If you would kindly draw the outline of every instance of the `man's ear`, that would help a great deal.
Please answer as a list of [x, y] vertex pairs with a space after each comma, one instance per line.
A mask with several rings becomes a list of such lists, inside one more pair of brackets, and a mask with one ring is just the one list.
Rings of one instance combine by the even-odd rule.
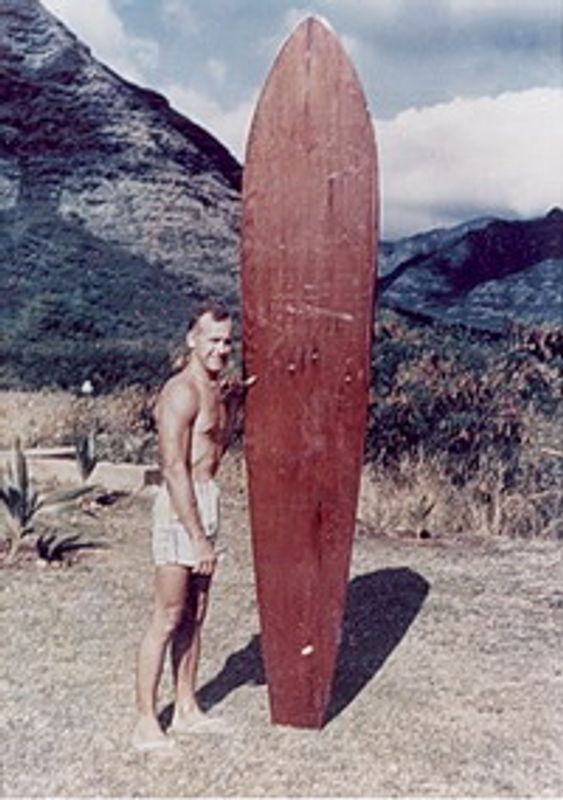
[[193, 349], [195, 346], [195, 333], [193, 328], [187, 332], [186, 337], [186, 343], [189, 349]]

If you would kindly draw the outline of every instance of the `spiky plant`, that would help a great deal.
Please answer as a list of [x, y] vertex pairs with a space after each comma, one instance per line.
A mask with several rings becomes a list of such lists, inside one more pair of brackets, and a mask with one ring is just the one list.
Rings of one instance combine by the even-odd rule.
[[36, 491], [31, 482], [26, 457], [21, 447], [20, 438], [16, 438], [12, 447], [11, 457], [0, 480], [0, 504], [5, 512], [8, 534], [8, 549], [7, 560], [9, 564], [14, 561], [24, 537], [33, 531], [33, 521], [39, 513], [45, 510], [64, 506], [78, 499], [93, 490], [94, 486], [82, 486], [74, 489], [57, 491], [42, 496]]
[[[39, 536], [36, 543], [36, 548], [39, 558], [43, 561], [50, 563], [64, 562], [66, 553], [80, 548], [79, 539], [80, 541], [80, 534], [59, 537], [56, 533], [48, 533]], [[84, 547], [89, 546], [84, 543]]]

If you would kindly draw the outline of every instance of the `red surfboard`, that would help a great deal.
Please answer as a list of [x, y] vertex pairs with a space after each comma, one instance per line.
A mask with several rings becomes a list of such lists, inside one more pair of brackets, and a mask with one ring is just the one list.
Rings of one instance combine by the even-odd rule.
[[308, 18], [298, 26], [278, 55], [259, 98], [248, 142], [243, 181], [242, 265], [243, 349], [246, 374], [258, 376], [247, 397], [245, 412], [245, 453], [249, 482], [250, 514], [263, 654], [273, 723], [319, 728], [324, 724], [342, 625], [362, 461], [370, 370], [377, 235], [377, 166], [373, 128], [359, 81], [345, 52], [329, 28], [316, 18]]

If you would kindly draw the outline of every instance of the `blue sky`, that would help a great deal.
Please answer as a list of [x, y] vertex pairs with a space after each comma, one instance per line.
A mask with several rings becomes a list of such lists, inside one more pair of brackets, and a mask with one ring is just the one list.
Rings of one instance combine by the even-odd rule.
[[301, 3], [284, 0], [43, 0], [43, 4], [90, 46], [95, 56], [125, 77], [163, 93], [176, 108], [211, 131], [242, 161], [249, 122], [259, 91], [279, 47], [296, 24], [307, 14], [318, 14], [330, 22], [357, 68], [374, 118], [381, 163], [383, 235], [390, 239], [484, 215], [527, 217], [543, 214], [555, 204], [563, 205], [563, 101], [561, 59], [562, 0], [316, 0]]

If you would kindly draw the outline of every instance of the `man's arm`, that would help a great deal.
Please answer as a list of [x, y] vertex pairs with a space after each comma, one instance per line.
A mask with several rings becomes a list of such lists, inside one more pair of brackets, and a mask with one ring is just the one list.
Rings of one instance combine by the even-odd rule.
[[159, 449], [162, 473], [175, 511], [188, 536], [192, 539], [198, 561], [196, 571], [208, 574], [212, 572], [215, 559], [214, 550], [207, 539], [198, 511], [189, 462], [192, 431], [198, 411], [199, 403], [196, 389], [184, 383], [180, 384], [172, 382], [164, 390], [160, 402], [157, 416]]
[[257, 376], [250, 376], [244, 380], [234, 377], [229, 378], [222, 383], [221, 390], [221, 399], [225, 412], [225, 423], [222, 440], [222, 453], [226, 451], [231, 441], [236, 426], [238, 415], [244, 403], [245, 396], [247, 391], [257, 380]]

